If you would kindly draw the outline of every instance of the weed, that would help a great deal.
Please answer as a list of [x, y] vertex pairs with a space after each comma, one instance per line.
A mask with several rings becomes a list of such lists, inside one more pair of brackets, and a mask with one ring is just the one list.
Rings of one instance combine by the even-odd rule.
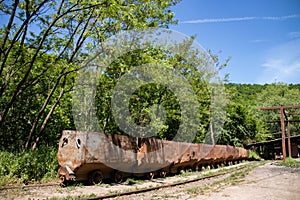
[[91, 198], [96, 197], [96, 195], [92, 193], [92, 194], [87, 195], [73, 196], [69, 196], [62, 198], [55, 197], [49, 198], [46, 199], [49, 200], [78, 200], [86, 198]]
[[256, 152], [249, 150], [249, 158], [251, 159], [258, 160], [262, 159], [260, 157]]
[[186, 193], [187, 192], [189, 194], [195, 194], [199, 193], [199, 187], [196, 187], [192, 188], [187, 189]]
[[286, 158], [286, 162], [283, 162], [283, 161], [277, 164], [280, 166], [284, 166], [294, 168], [300, 168], [300, 162], [299, 162], [296, 160], [292, 158], [288, 157]]
[[125, 182], [126, 185], [130, 185], [139, 184], [145, 182], [142, 180], [137, 180], [130, 178], [128, 178]]
[[34, 182], [38, 182], [42, 180], [46, 181], [50, 180], [57, 180], [56, 176], [58, 168], [57, 157], [57, 149], [44, 147], [33, 151], [24, 152], [20, 153], [14, 153], [2, 151], [0, 153], [0, 185], [24, 183], [26, 184]]

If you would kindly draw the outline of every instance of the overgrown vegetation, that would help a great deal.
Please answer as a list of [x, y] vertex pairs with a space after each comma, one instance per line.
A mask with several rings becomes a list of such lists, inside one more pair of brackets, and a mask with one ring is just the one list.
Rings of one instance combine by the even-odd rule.
[[280, 166], [284, 166], [294, 168], [300, 168], [300, 162], [292, 158], [288, 157], [286, 158], [286, 162], [285, 162], [282, 161], [277, 164]]
[[87, 1], [83, 0], [75, 1], [51, 1], [47, 0], [35, 1], [1, 1], [0, 6], [1, 23], [0, 32], [0, 135], [1, 166], [0, 178], [2, 182], [11, 182], [15, 181], [28, 182], [35, 180], [40, 180], [56, 171], [57, 166], [55, 153], [62, 130], [67, 129], [75, 129], [72, 113], [72, 92], [76, 75], [81, 66], [80, 64], [86, 60], [89, 55], [99, 49], [98, 45], [109, 37], [121, 31], [136, 29], [163, 27], [167, 28], [169, 24], [175, 23], [173, 12], [169, 8], [178, 3], [178, 0], [166, 0], [158, 1], [144, 0], [140, 1], [120, 0]]
[[48, 181], [56, 178], [57, 174], [58, 167], [57, 158], [57, 150], [53, 148], [48, 148], [45, 147], [34, 150], [36, 151], [27, 151], [22, 153], [0, 152], [0, 186], [5, 185], [3, 184], [17, 183], [24, 184], [31, 183], [39, 181]]
[[[145, 0], [116, 0], [88, 1], [84, 0], [74, 1], [51, 1], [47, 0], [35, 1], [0, 1], [0, 14], [2, 18], [0, 30], [0, 178], [0, 184], [16, 182], [28, 183], [34, 181], [40, 181], [50, 177], [54, 178], [57, 170], [56, 152], [57, 146], [62, 130], [75, 128], [72, 109], [74, 82], [81, 65], [87, 58], [91, 54], [98, 50], [101, 43], [111, 36], [122, 31], [162, 27], [167, 28], [171, 24], [176, 23], [171, 7], [177, 4], [180, 0], [163, 0], [159, 1]], [[195, 93], [199, 106], [195, 111], [200, 124], [196, 124], [197, 132], [194, 142], [199, 143], [203, 142], [207, 133], [211, 126], [210, 117], [212, 91], [208, 87], [208, 80], [213, 79], [222, 68], [226, 67], [228, 61], [220, 63], [218, 56], [209, 51], [209, 53], [217, 69], [212, 72], [203, 67], [208, 59], [192, 48], [195, 37], [191, 38], [166, 50], [162, 48], [149, 48], [132, 51], [118, 57], [109, 66], [100, 76], [95, 99], [97, 116], [99, 120], [99, 125], [106, 134], [116, 133], [125, 134], [115, 123], [111, 107], [112, 89], [126, 72], [130, 71], [132, 66], [139, 66], [145, 64], [158, 64], [173, 70], [190, 83]], [[223, 127], [215, 134], [219, 136], [217, 143], [240, 146], [246, 143], [274, 138], [280, 127], [275, 123], [263, 123], [279, 119], [278, 112], [263, 112], [258, 109], [263, 106], [284, 105], [300, 105], [300, 85], [290, 85], [279, 83], [264, 85], [233, 84], [229, 83], [225, 85], [227, 97], [226, 102], [226, 120]], [[129, 107], [131, 114], [131, 118], [137, 125], [146, 126], [152, 123], [159, 129], [155, 137], [162, 139], [173, 139], [176, 134], [183, 119], [181, 112], [180, 103], [173, 92], [168, 88], [159, 84], [153, 83], [144, 85], [135, 91], [129, 99]], [[156, 105], [163, 106], [166, 112], [166, 123], [162, 124], [151, 121], [151, 117], [154, 113]], [[187, 59], [183, 56], [172, 52], [172, 48], [186, 49]], [[291, 124], [291, 135], [300, 134], [300, 125]], [[217, 112], [215, 117], [222, 115]], [[189, 97], [183, 100], [189, 102]], [[297, 116], [290, 116], [291, 120]], [[189, 135], [189, 130], [184, 131]]]
[[130, 185], [139, 184], [144, 182], [144, 180], [131, 178], [127, 178], [125, 182], [126, 185]]
[[96, 194], [88, 194], [90, 195], [85, 195], [73, 196], [69, 196], [61, 198], [54, 197], [50, 198], [47, 198], [47, 200], [78, 200], [91, 198], [95, 198], [96, 196]]
[[262, 158], [260, 158], [260, 157], [256, 152], [249, 150], [249, 159], [258, 160], [262, 160]]

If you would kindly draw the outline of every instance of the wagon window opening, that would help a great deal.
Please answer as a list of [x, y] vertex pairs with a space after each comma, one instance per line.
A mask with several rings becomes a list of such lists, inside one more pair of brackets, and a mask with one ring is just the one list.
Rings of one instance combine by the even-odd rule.
[[64, 138], [63, 141], [62, 146], [61, 144], [62, 147], [68, 144], [68, 138]]
[[81, 146], [81, 140], [79, 139], [76, 140], [76, 144], [78, 148], [78, 150]]

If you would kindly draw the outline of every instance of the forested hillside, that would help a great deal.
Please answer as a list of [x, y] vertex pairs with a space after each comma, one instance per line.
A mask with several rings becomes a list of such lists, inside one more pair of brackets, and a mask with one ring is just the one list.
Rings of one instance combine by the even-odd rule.
[[[176, 4], [178, 0], [153, 1], [149, 0], [134, 1], [126, 0], [82, 1], [2, 1], [0, 5], [0, 13], [4, 20], [0, 30], [0, 185], [8, 182], [40, 180], [49, 177], [55, 177], [58, 165], [56, 159], [57, 146], [62, 130], [69, 129], [76, 129], [72, 110], [74, 83], [81, 65], [90, 55], [96, 51], [101, 43], [111, 36], [121, 31], [162, 27], [167, 28], [169, 24], [177, 23], [174, 14], [170, 11], [170, 7]], [[217, 70], [212, 72], [203, 67], [207, 61], [206, 57], [199, 56], [199, 52], [192, 49], [192, 43], [196, 38], [192, 37], [173, 48], [182, 49], [187, 49], [188, 60], [181, 55], [173, 53], [171, 46], [168, 50], [151, 48], [132, 51], [118, 57], [99, 77], [95, 101], [97, 117], [99, 125], [106, 134], [127, 134], [115, 124], [111, 108], [112, 89], [126, 72], [130, 71], [132, 66], [140, 66], [148, 63], [165, 66], [173, 70], [181, 77], [189, 82], [199, 104], [194, 111], [198, 116], [197, 133], [194, 139], [195, 143], [205, 142], [205, 137], [211, 125], [210, 120], [211, 115], [212, 93], [209, 88], [209, 80], [217, 76], [219, 71], [228, 63], [220, 63], [217, 55], [209, 53], [216, 66]], [[276, 132], [280, 131], [278, 124], [269, 122], [279, 119], [279, 114], [272, 111], [260, 111], [260, 107], [279, 105], [300, 105], [300, 85], [289, 85], [280, 83], [264, 85], [232, 84], [228, 82], [225, 86], [226, 92], [226, 101], [224, 101], [226, 112], [226, 118], [222, 127], [215, 134], [219, 136], [216, 143], [240, 146], [246, 143], [265, 140], [276, 137]], [[151, 123], [159, 130], [154, 137], [162, 139], [172, 140], [176, 134], [183, 119], [181, 104], [172, 90], [159, 84], [151, 83], [143, 86], [133, 93], [129, 100], [129, 108], [133, 120], [137, 125], [145, 126]], [[151, 122], [151, 115], [160, 105], [164, 107], [166, 116], [166, 124]], [[292, 124], [291, 134], [300, 134], [300, 124]], [[293, 115], [290, 119], [297, 119], [298, 115]], [[188, 102], [192, 99], [185, 98], [184, 102]]]
[[[280, 119], [279, 110], [269, 111], [263, 111], [259, 108], [266, 107], [288, 105], [300, 105], [299, 97], [300, 95], [300, 84], [290, 84], [278, 83], [261, 85], [253, 84], [234, 84], [230, 83], [226, 85], [228, 97], [230, 100], [227, 110], [228, 117], [225, 126], [225, 130], [229, 124], [229, 130], [224, 132], [224, 138], [227, 138], [229, 142], [231, 137], [235, 141], [234, 137], [240, 138], [239, 142], [245, 143], [262, 141], [270, 139], [280, 138], [281, 130], [279, 121]], [[296, 119], [300, 119], [299, 109], [291, 109], [286, 112], [290, 120]], [[291, 123], [291, 134], [294, 135], [300, 134], [300, 123]]]

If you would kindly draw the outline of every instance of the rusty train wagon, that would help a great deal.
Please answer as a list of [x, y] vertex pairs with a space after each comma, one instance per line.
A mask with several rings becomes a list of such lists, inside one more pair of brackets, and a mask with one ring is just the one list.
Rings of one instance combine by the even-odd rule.
[[169, 141], [150, 138], [142, 138], [111, 134], [107, 135], [99, 132], [75, 131], [65, 130], [62, 134], [59, 144], [58, 155], [58, 162], [60, 166], [58, 173], [62, 183], [69, 181], [88, 181], [92, 184], [100, 183], [105, 179], [110, 179], [118, 183], [122, 181], [124, 177], [133, 176], [146, 176], [151, 179], [155, 175], [163, 177], [168, 173], [179, 173], [185, 170], [196, 170], [211, 165], [230, 164], [237, 161], [243, 160], [248, 158], [248, 151], [242, 148], [224, 145], [193, 144], [189, 143]]

